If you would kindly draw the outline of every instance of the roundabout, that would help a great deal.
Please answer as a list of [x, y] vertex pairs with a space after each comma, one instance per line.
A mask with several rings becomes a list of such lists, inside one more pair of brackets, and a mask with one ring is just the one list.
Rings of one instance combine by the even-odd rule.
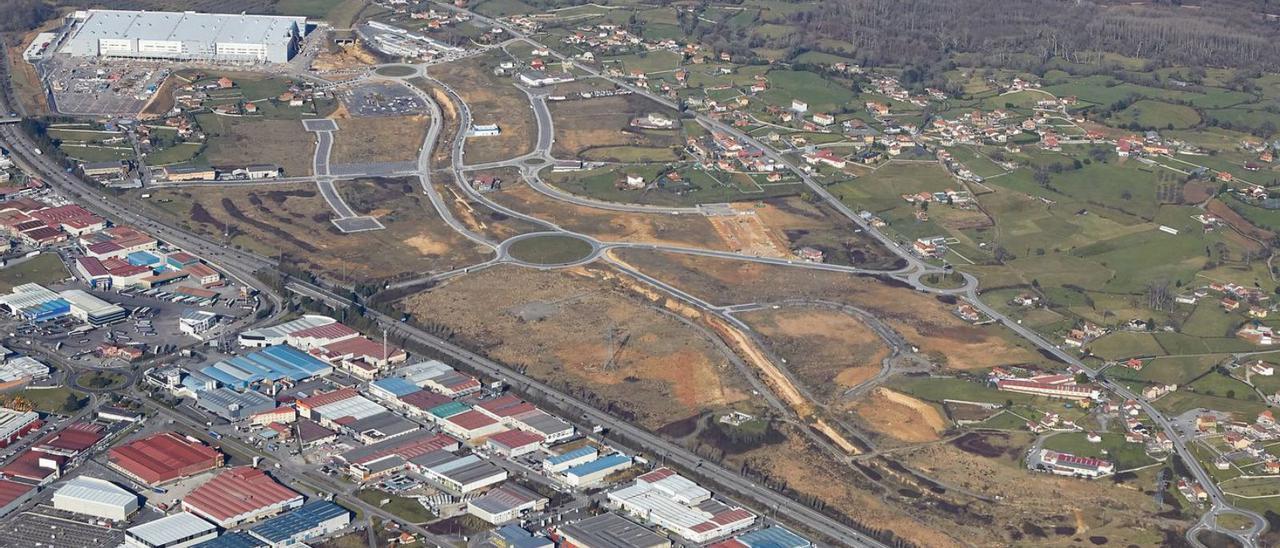
[[396, 64], [384, 65], [374, 69], [375, 74], [386, 77], [399, 78], [412, 76], [418, 74], [418, 68], [412, 65]]
[[594, 260], [603, 249], [598, 242], [585, 237], [558, 232], [538, 232], [516, 236], [505, 241], [500, 245], [499, 256], [517, 264], [540, 268], [575, 266]]

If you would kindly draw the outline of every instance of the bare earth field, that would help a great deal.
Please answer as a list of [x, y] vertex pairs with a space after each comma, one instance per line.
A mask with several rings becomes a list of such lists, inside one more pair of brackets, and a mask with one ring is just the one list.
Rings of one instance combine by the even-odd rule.
[[294, 177], [311, 175], [313, 170], [314, 136], [302, 130], [301, 124], [295, 120], [268, 120], [230, 117], [210, 114], [199, 117], [200, 126], [208, 133], [208, 145], [202, 156], [210, 166], [243, 166], [249, 164], [264, 163], [275, 164], [284, 168], [285, 176]]
[[1164, 540], [1160, 527], [1171, 528], [1186, 526], [1152, 516], [1153, 498], [1141, 490], [1149, 488], [1149, 481], [1132, 480], [1118, 485], [1111, 480], [1085, 481], [1048, 475], [1027, 473], [1020, 460], [1031, 440], [1031, 434], [970, 434], [952, 442], [923, 446], [898, 453], [904, 464], [928, 474], [936, 480], [995, 499], [993, 503], [975, 502], [968, 510], [992, 517], [990, 522], [962, 519], [932, 522], [933, 526], [946, 527], [955, 535], [977, 545], [1085, 546], [1099, 544], [1090, 537], [1102, 536], [1110, 546], [1147, 546], [1163, 544]]
[[449, 229], [439, 218], [425, 197], [413, 191], [414, 187], [404, 180], [360, 181], [338, 183], [343, 195], [362, 197], [348, 202], [356, 211], [377, 217], [387, 229], [343, 235], [331, 224], [332, 210], [311, 184], [227, 188], [173, 189], [155, 190], [147, 203], [156, 205], [189, 228], [220, 239], [227, 230], [231, 235], [231, 243], [267, 256], [278, 256], [282, 253], [302, 268], [314, 268], [334, 277], [366, 282], [422, 275], [484, 261], [489, 253]]
[[630, 122], [633, 118], [642, 117], [651, 112], [659, 112], [673, 119], [677, 114], [648, 99], [634, 95], [617, 96], [554, 102], [549, 103], [556, 134], [553, 153], [557, 158], [574, 158], [592, 149], [622, 146], [657, 148], [667, 148], [683, 145], [680, 129], [654, 131], [644, 131], [630, 127]]
[[767, 309], [738, 315], [764, 337], [767, 346], [778, 356], [786, 360], [786, 367], [823, 403], [829, 403], [839, 398], [842, 393], [874, 376], [881, 369], [881, 360], [888, 356], [889, 350], [875, 333], [858, 319], [837, 311], [814, 308], [785, 308], [777, 310]]
[[466, 145], [466, 164], [476, 164], [504, 160], [532, 152], [537, 134], [536, 123], [528, 97], [516, 87], [511, 79], [494, 76], [491, 71], [497, 64], [491, 55], [442, 64], [431, 67], [431, 75], [449, 86], [464, 99], [470, 108], [474, 124], [499, 124], [502, 133], [497, 136], [468, 138]]
[[706, 217], [691, 215], [673, 215], [617, 212], [575, 205], [549, 198], [531, 189], [521, 182], [505, 186], [503, 190], [490, 196], [494, 201], [510, 208], [554, 223], [568, 230], [587, 234], [601, 240], [647, 243], [661, 243], [718, 250], [728, 250], [726, 244], [718, 235]]
[[502, 265], [459, 278], [403, 300], [405, 310], [421, 318], [427, 318], [451, 332], [466, 345], [503, 362], [527, 368], [527, 373], [596, 402], [634, 416], [638, 423], [651, 429], [748, 399], [750, 390], [735, 375], [732, 366], [707, 337], [667, 313], [661, 312], [614, 283], [612, 270], [591, 266], [548, 272]]
[[[406, 116], [366, 117], [335, 116], [339, 129], [335, 134], [330, 159], [331, 164], [390, 162], [404, 162], [416, 160], [430, 122], [430, 117], [423, 115]], [[345, 108], [338, 111], [345, 114]]]
[[947, 421], [937, 409], [925, 402], [880, 386], [869, 395], [853, 404], [853, 411], [866, 423], [879, 433], [900, 441], [912, 443], [920, 443], [938, 440], [940, 435], [947, 427]]
[[872, 277], [746, 262], [742, 261], [684, 255], [645, 250], [619, 250], [614, 255], [639, 270], [715, 304], [726, 305], [756, 302], [775, 302], [787, 299], [819, 299], [856, 306], [874, 313], [914, 344], [950, 369], [979, 369], [1002, 365], [1037, 362], [1043, 359], [1039, 354], [1020, 345], [1002, 328], [995, 326], [973, 326], [954, 316], [949, 305], [932, 296]]

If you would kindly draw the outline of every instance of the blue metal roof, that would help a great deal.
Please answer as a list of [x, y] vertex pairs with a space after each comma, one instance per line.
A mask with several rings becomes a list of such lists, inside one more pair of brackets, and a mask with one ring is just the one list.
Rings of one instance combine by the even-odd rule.
[[574, 466], [566, 470], [565, 474], [579, 476], [583, 476], [598, 472], [612, 467], [631, 462], [631, 457], [620, 454], [614, 454], [582, 464]]
[[306, 532], [317, 527], [324, 522], [339, 516], [350, 514], [348, 510], [329, 501], [314, 501], [304, 505], [296, 510], [267, 520], [249, 529], [256, 536], [273, 543], [278, 543], [286, 541], [301, 533]]
[[149, 266], [161, 263], [161, 259], [154, 255], [145, 251], [136, 251], [126, 255], [126, 261], [132, 265], [143, 266]]
[[401, 397], [422, 390], [418, 386], [400, 377], [391, 377], [373, 381], [371, 384], [392, 394], [397, 397]]
[[238, 356], [223, 360], [202, 369], [204, 373], [229, 386], [243, 388], [258, 381], [267, 380], [275, 381], [284, 378], [296, 381], [303, 380], [331, 371], [331, 366], [297, 349], [286, 346], [273, 346], [242, 356]]
[[814, 545], [813, 543], [781, 526], [774, 526], [745, 533], [737, 537], [737, 540], [751, 548], [806, 548]]
[[226, 533], [214, 539], [194, 545], [193, 548], [258, 548], [267, 546], [269, 545], [242, 531]]
[[551, 540], [545, 537], [538, 536], [534, 536], [528, 531], [514, 524], [507, 524], [494, 531], [494, 534], [501, 538], [505, 543], [508, 548], [548, 548], [556, 546]]
[[592, 455], [597, 453], [597, 449], [592, 446], [585, 446], [578, 448], [559, 455], [548, 457], [544, 460], [553, 465], [558, 464], [585, 456]]

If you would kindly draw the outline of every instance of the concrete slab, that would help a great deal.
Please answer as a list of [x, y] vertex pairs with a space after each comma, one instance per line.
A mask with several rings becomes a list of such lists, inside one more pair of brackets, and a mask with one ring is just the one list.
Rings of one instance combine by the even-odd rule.
[[358, 217], [352, 217], [337, 219], [331, 221], [339, 230], [345, 233], [352, 233], [384, 229], [385, 228], [375, 217], [362, 216]]

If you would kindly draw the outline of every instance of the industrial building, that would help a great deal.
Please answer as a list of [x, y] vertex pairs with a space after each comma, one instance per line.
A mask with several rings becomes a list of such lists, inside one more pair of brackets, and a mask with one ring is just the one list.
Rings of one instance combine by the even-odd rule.
[[542, 436], [547, 444], [551, 444], [571, 438], [575, 433], [574, 426], [556, 416], [552, 415], [541, 410], [536, 410], [516, 417], [512, 425], [519, 429], [534, 433]]
[[5, 360], [0, 366], [0, 390], [4, 390], [17, 387], [34, 381], [48, 378], [50, 374], [50, 368], [41, 362], [28, 356], [21, 356]]
[[666, 538], [658, 535], [644, 527], [616, 514], [605, 513], [563, 526], [558, 531], [562, 542], [580, 548], [670, 548], [673, 544]]
[[339, 421], [353, 421], [367, 418], [378, 414], [388, 412], [386, 408], [360, 395], [355, 388], [350, 387], [322, 393], [297, 400], [295, 406], [301, 416], [314, 420], [323, 426], [334, 428], [340, 427]]
[[273, 326], [248, 330], [241, 333], [238, 339], [240, 346], [257, 348], [283, 344], [287, 343], [290, 335], [316, 327], [331, 325], [338, 323], [335, 319], [320, 315], [305, 315], [299, 318]]
[[456, 397], [480, 390], [481, 386], [480, 382], [473, 377], [456, 371], [453, 367], [437, 360], [428, 361], [402, 367], [395, 371], [395, 375], [402, 377], [416, 385], [444, 395]]
[[506, 430], [501, 423], [475, 410], [470, 410], [446, 418], [439, 422], [443, 431], [461, 439], [468, 440], [494, 434]]
[[502, 548], [555, 548], [555, 543], [547, 537], [534, 535], [527, 530], [513, 524], [508, 524], [493, 530], [489, 534], [488, 544]]
[[562, 472], [572, 467], [595, 460], [598, 456], [598, 451], [594, 446], [587, 445], [558, 455], [549, 456], [542, 461], [542, 467], [545, 472], [554, 473]]
[[69, 312], [72, 317], [94, 326], [100, 326], [124, 320], [128, 315], [128, 311], [117, 305], [107, 302], [84, 291], [75, 289], [60, 292], [60, 297], [69, 303]]
[[258, 382], [287, 379], [295, 382], [330, 374], [333, 370], [329, 365], [295, 348], [287, 346], [273, 346], [241, 356], [237, 356], [217, 362], [201, 369], [201, 373], [210, 377], [227, 387], [239, 390], [243, 390]]
[[816, 545], [808, 540], [783, 527], [777, 525], [755, 530], [740, 535], [734, 538], [712, 544], [707, 548], [810, 548]]
[[596, 485], [603, 481], [605, 477], [615, 472], [629, 468], [632, 464], [632, 459], [628, 456], [620, 454], [614, 454], [598, 458], [592, 461], [574, 466], [565, 470], [562, 477], [567, 485], [583, 488]]
[[443, 450], [429, 453], [410, 459], [410, 466], [426, 477], [441, 484], [445, 489], [460, 495], [465, 495], [506, 480], [508, 475], [507, 471], [497, 465], [474, 454], [460, 456]]
[[284, 63], [294, 56], [307, 29], [306, 17], [239, 14], [213, 14], [190, 12], [158, 12], [94, 9], [75, 12], [72, 17], [73, 24], [60, 51], [73, 56], [89, 56], [184, 60], [236, 63]]
[[249, 529], [249, 534], [265, 542], [272, 548], [301, 544], [337, 532], [351, 523], [351, 513], [339, 505], [326, 501], [312, 501], [293, 511], [267, 520]]
[[27, 502], [36, 494], [37, 490], [35, 485], [6, 479], [0, 479], [0, 517], [5, 516], [17, 509]]
[[[434, 433], [426, 430], [418, 430], [407, 435], [351, 450], [339, 455], [339, 459], [346, 463], [351, 474], [362, 481], [374, 478], [378, 471], [385, 471], [383, 462], [389, 459], [393, 462], [397, 459], [403, 462], [425, 454], [441, 450], [454, 451], [460, 447], [459, 441], [446, 435]], [[302, 436], [303, 426], [310, 421], [299, 421], [299, 435]]]
[[156, 486], [223, 466], [224, 455], [192, 438], [182, 436], [172, 432], [163, 432], [110, 449], [108, 456], [109, 465], [129, 477], [144, 484]]
[[54, 292], [38, 284], [32, 283], [15, 286], [8, 295], [0, 296], [0, 309], [6, 310], [14, 316], [27, 321], [36, 322], [42, 322], [58, 318], [70, 314], [70, 303]]
[[727, 504], [712, 498], [711, 492], [667, 468], [660, 468], [638, 477], [632, 485], [612, 492], [607, 495], [609, 503], [641, 519], [696, 543], [705, 543], [750, 527], [756, 521], [756, 515], [745, 509]]
[[196, 392], [196, 406], [209, 412], [233, 422], [244, 419], [261, 412], [276, 408], [276, 401], [270, 397], [255, 391], [239, 392], [225, 388], [218, 388], [213, 390]]
[[524, 455], [538, 450], [542, 445], [544, 439], [541, 435], [520, 430], [508, 430], [490, 436], [486, 441], [487, 446], [496, 454], [508, 458]]
[[189, 512], [181, 512], [127, 529], [124, 546], [128, 548], [186, 548], [214, 538], [218, 535], [217, 527]]
[[508, 483], [491, 490], [483, 495], [472, 500], [467, 503], [467, 512], [493, 525], [501, 525], [514, 520], [528, 513], [542, 511], [550, 500], [519, 485]]
[[384, 412], [357, 420], [349, 421], [338, 421], [339, 426], [350, 433], [355, 438], [364, 444], [372, 444], [406, 435], [422, 428], [421, 425], [396, 414], [388, 412]]
[[31, 411], [22, 412], [0, 406], [0, 447], [6, 447], [28, 433], [41, 427], [42, 423], [37, 412]]
[[225, 470], [192, 491], [181, 501], [183, 509], [205, 518], [223, 528], [228, 528], [274, 515], [284, 511], [302, 506], [303, 496], [277, 482], [259, 469], [246, 466]]
[[54, 493], [52, 501], [55, 509], [81, 514], [114, 521], [124, 521], [139, 508], [138, 497], [133, 493], [109, 481], [85, 476], [79, 476], [68, 481]]

